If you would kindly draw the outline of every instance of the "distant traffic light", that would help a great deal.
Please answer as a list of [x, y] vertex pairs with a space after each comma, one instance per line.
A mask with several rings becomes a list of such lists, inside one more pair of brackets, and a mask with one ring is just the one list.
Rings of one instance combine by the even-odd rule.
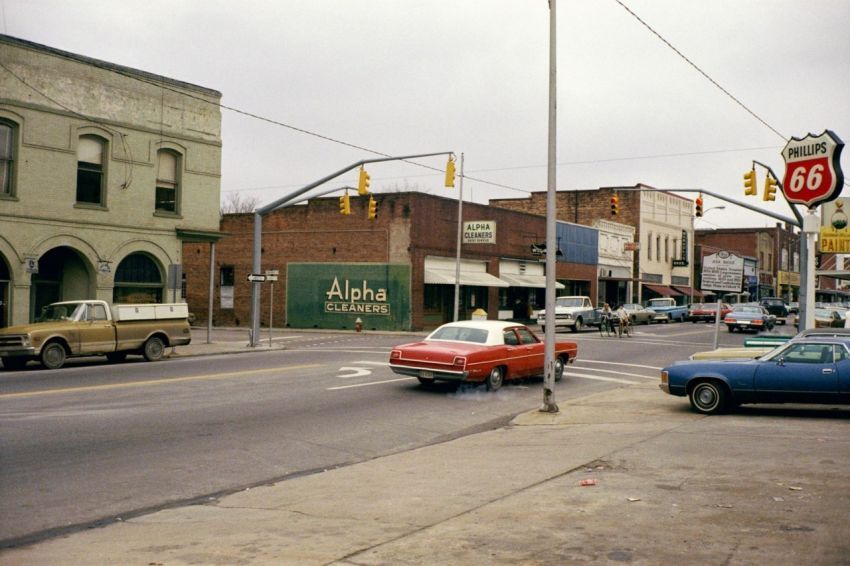
[[455, 175], [455, 163], [454, 156], [450, 155], [447, 164], [446, 168], [445, 181], [445, 187], [454, 187]]
[[339, 196], [339, 201], [340, 213], [344, 215], [351, 215], [350, 204], [350, 198], [346, 189], [345, 195], [340, 197]]
[[745, 189], [744, 194], [748, 196], [752, 196], [757, 195], [757, 185], [756, 174], [755, 169], [752, 169], [743, 175]]
[[769, 174], [767, 174], [765, 180], [763, 196], [763, 201], [775, 201], [775, 194], [777, 187], [778, 183], [776, 179]]
[[702, 217], [703, 215], [703, 199], [701, 195], [701, 193], [695, 200], [695, 213], [696, 217]]
[[368, 208], [368, 219], [372, 220], [376, 219], [377, 215], [377, 203], [374, 198], [370, 195], [369, 199]]
[[612, 216], [617, 216], [619, 213], [619, 200], [616, 194], [611, 197], [610, 201], [611, 213]]
[[362, 196], [368, 194], [368, 190], [370, 185], [370, 175], [368, 174], [363, 166], [360, 167], [358, 190], [358, 194]]

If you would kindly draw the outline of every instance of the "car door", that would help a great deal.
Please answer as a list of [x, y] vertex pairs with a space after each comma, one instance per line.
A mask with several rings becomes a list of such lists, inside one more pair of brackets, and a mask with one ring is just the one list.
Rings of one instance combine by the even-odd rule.
[[506, 328], [503, 332], [503, 338], [505, 346], [505, 363], [508, 368], [507, 375], [511, 377], [520, 377], [528, 374], [525, 348], [521, 345], [519, 337], [513, 328]]
[[531, 376], [542, 375], [544, 372], [544, 344], [532, 333], [526, 328], [518, 328], [515, 329], [525, 354], [525, 375]]
[[115, 336], [113, 324], [108, 319], [104, 304], [88, 304], [87, 311], [84, 319], [79, 322], [80, 353], [99, 353], [110, 352], [115, 349]]
[[818, 403], [829, 402], [838, 395], [838, 374], [836, 366], [833, 344], [814, 343], [798, 343], [789, 345], [784, 351], [759, 365], [755, 375], [755, 395], [758, 401], [767, 402], [807, 402]]

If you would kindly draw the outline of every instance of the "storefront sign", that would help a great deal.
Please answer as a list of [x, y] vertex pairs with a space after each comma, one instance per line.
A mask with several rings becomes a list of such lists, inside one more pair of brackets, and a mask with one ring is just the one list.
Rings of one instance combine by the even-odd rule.
[[795, 272], [779, 271], [777, 275], [777, 282], [779, 285], [783, 285], [800, 286], [800, 272]]
[[850, 222], [848, 222], [848, 213], [850, 213], [850, 198], [840, 198], [832, 202], [826, 203], [821, 207], [822, 217], [819, 242], [821, 253], [850, 253]]
[[287, 268], [286, 309], [286, 325], [295, 328], [354, 328], [356, 320], [360, 317], [363, 329], [398, 330], [409, 330], [411, 313], [410, 302], [410, 265], [367, 263], [290, 263]]
[[496, 221], [471, 221], [463, 223], [462, 240], [464, 244], [496, 244]]

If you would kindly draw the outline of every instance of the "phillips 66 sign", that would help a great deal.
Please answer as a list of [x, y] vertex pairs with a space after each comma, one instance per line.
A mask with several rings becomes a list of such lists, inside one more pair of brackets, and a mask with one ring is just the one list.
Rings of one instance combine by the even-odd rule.
[[810, 134], [801, 139], [792, 137], [782, 151], [786, 166], [783, 182], [783, 192], [789, 203], [803, 204], [811, 208], [819, 204], [833, 200], [839, 196], [844, 181], [840, 163], [840, 155], [844, 144], [841, 139], [830, 130], [826, 130], [818, 136]]

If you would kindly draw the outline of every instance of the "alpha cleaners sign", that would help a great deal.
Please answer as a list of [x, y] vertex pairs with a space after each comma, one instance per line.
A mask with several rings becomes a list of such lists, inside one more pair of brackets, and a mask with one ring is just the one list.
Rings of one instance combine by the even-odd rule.
[[347, 278], [341, 283], [338, 277], [334, 277], [331, 287], [325, 294], [327, 298], [324, 307], [326, 313], [355, 313], [385, 315], [390, 315], [390, 307], [387, 296], [387, 290], [383, 288], [371, 289], [367, 280], [357, 281], [353, 283]]

